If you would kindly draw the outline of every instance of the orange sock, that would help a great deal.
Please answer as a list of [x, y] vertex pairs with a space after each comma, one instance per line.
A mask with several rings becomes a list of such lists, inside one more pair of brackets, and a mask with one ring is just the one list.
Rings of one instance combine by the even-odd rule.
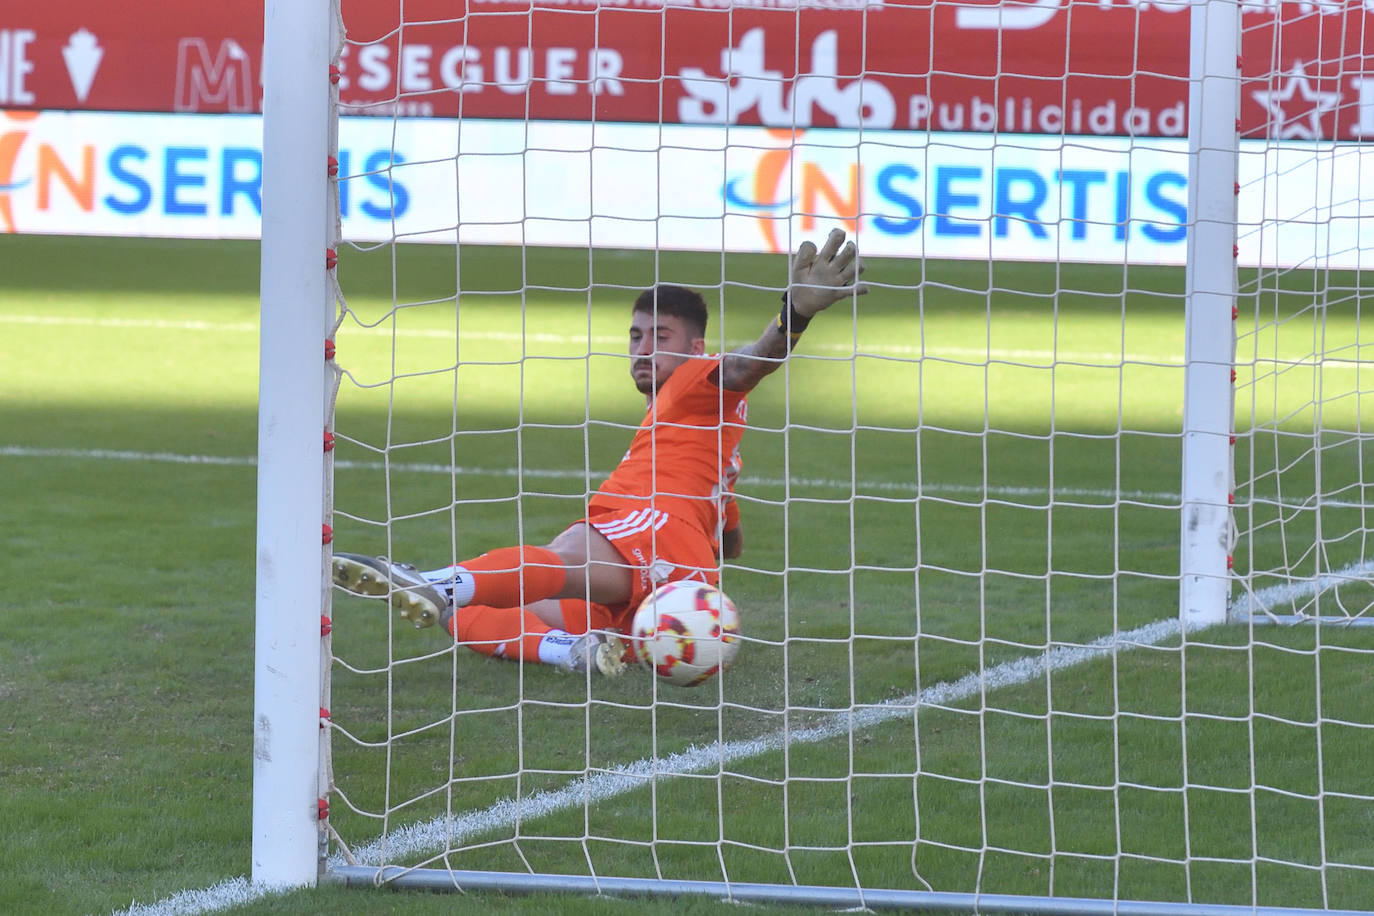
[[557, 596], [566, 582], [566, 572], [561, 557], [542, 547], [525, 546], [495, 549], [460, 565], [472, 574], [473, 594], [466, 604], [500, 608], [517, 608], [543, 599]]
[[459, 643], [484, 655], [513, 660], [548, 661], [547, 656], [558, 651], [556, 646], [545, 647], [551, 651], [541, 653], [541, 643], [551, 634], [565, 639], [554, 639], [552, 643], [565, 642], [568, 638], [582, 634], [592, 628], [603, 629], [609, 626], [610, 620], [604, 609], [577, 599], [561, 599], [560, 606], [567, 630], [552, 628], [534, 613], [523, 608], [502, 608], [472, 605], [456, 609], [448, 625], [450, 632]]
[[470, 605], [456, 609], [449, 623], [449, 630], [458, 642], [475, 651], [488, 656], [518, 660], [527, 658], [537, 661], [539, 644], [544, 635], [553, 629], [532, 613], [519, 607], [505, 608]]

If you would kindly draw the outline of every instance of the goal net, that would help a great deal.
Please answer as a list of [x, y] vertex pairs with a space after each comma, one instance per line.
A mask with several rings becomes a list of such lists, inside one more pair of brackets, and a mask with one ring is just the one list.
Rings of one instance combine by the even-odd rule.
[[743, 646], [733, 667], [694, 689], [673, 688], [640, 669], [614, 679], [491, 658], [396, 618], [386, 602], [332, 594], [323, 780], [328, 870], [346, 880], [474, 889], [683, 894], [852, 906], [959, 906], [1047, 912], [1072, 897], [1094, 913], [1132, 902], [1364, 909], [1374, 897], [1370, 768], [1374, 574], [1370, 565], [1374, 340], [1365, 303], [1374, 169], [1361, 140], [1374, 131], [1370, 12], [1357, 3], [896, 0], [415, 0], [381, 5], [345, 0], [337, 67], [337, 400], [333, 417], [332, 548], [438, 568], [504, 545], [544, 545], [579, 518], [645, 416], [627, 354], [631, 302], [660, 282], [696, 288], [709, 302], [708, 352], [748, 344], [776, 314], [790, 251], [841, 226], [857, 241], [872, 291], [819, 315], [784, 366], [752, 392], [737, 495], [746, 549], [721, 565], [721, 585], [742, 612]]
[[1293, 623], [1320, 619], [1338, 625], [1367, 626], [1374, 622], [1374, 566], [1369, 559], [1371, 517], [1369, 513], [1371, 389], [1371, 335], [1361, 287], [1370, 262], [1369, 203], [1374, 182], [1366, 149], [1357, 142], [1374, 135], [1366, 83], [1368, 10], [1351, 5], [1318, 6], [1245, 23], [1244, 45], [1268, 52], [1246, 61], [1243, 91], [1267, 116], [1241, 134], [1242, 212], [1238, 242], [1245, 254], [1238, 300], [1236, 407], [1241, 424], [1236, 457], [1238, 524], [1236, 618], [1258, 622]]

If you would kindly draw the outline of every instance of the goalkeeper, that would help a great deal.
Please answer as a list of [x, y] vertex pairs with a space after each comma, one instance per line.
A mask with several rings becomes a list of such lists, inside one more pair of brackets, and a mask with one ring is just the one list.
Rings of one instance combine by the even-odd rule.
[[661, 285], [640, 293], [633, 306], [629, 336], [632, 378], [647, 402], [647, 413], [621, 463], [588, 502], [588, 514], [544, 546], [504, 546], [455, 565], [429, 571], [359, 554], [335, 553], [332, 567], [334, 584], [357, 595], [384, 597], [419, 628], [440, 622], [459, 643], [486, 655], [616, 675], [624, 668], [622, 644], [610, 633], [627, 631], [637, 604], [662, 583], [686, 578], [717, 584], [720, 557], [734, 558], [742, 552], [742, 531], [732, 489], [741, 467], [739, 447], [746, 419], [747, 393], [782, 364], [814, 315], [842, 299], [865, 293], [855, 244], [836, 228], [818, 251], [810, 240], [799, 246], [780, 313], [754, 342], [722, 356], [705, 354], [706, 306], [700, 294], [679, 286]]

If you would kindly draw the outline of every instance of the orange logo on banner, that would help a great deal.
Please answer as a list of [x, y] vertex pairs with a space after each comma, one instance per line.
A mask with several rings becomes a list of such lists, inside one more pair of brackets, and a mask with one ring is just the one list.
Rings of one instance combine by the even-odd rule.
[[[28, 136], [28, 130], [5, 130], [0, 136], [0, 231], [7, 233], [16, 232], [10, 193], [29, 184], [30, 179], [16, 180], [13, 173], [21, 148]], [[38, 117], [39, 112], [29, 111], [7, 111], [1, 113], [6, 120], [20, 123], [32, 121]]]
[[[752, 181], [742, 177], [728, 179], [724, 192], [727, 204], [736, 209], [756, 212], [760, 230], [770, 252], [781, 253], [786, 249], [778, 237], [778, 223], [790, 221], [794, 214], [801, 217], [800, 229], [805, 232], [815, 229], [820, 221], [840, 220], [852, 231], [857, 231], [860, 208], [859, 165], [849, 164], [846, 185], [843, 191], [816, 163], [796, 160], [797, 141], [803, 132], [786, 129], [767, 129], [766, 134], [788, 145], [760, 153], [753, 170]], [[751, 198], [742, 197], [738, 189], [742, 181], [751, 186]], [[800, 195], [789, 195], [790, 186], [795, 184]]]

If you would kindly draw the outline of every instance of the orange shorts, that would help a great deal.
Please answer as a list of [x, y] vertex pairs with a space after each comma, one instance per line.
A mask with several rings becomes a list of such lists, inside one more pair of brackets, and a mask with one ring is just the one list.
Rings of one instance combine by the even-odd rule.
[[690, 579], [716, 585], [719, 581], [719, 560], [710, 540], [695, 526], [676, 519], [663, 510], [645, 507], [595, 510], [585, 521], [608, 539], [635, 573], [630, 600], [622, 606], [590, 605], [588, 617], [594, 629], [598, 618], [610, 620], [610, 628], [628, 632], [635, 608], [655, 589], [666, 582]]

